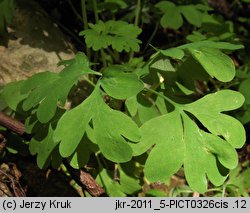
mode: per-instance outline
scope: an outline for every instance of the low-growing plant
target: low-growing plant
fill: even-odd
[[[228,177],[229,171],[237,167],[238,159],[236,150],[243,146],[246,139],[244,127],[231,112],[240,108],[244,103],[245,97],[239,92],[217,86],[233,81],[236,73],[233,61],[228,55],[234,51],[243,48],[242,44],[225,42],[204,37],[193,42],[165,49],[158,47],[152,47],[155,52],[149,58],[135,57],[142,43],[139,37],[143,30],[138,25],[141,12],[146,5],[142,5],[140,0],[135,5],[135,23],[129,23],[125,20],[100,20],[100,11],[95,0],[88,9],[94,11],[95,23],[88,22],[85,0],[82,4],[85,29],[80,34],[86,42],[86,53],[78,52],[73,60],[59,62],[62,69],[60,73],[44,72],[35,75],[26,80],[11,83],[5,86],[1,93],[1,98],[14,113],[25,120],[25,131],[33,137],[28,143],[30,153],[37,156],[37,164],[41,169],[50,166],[59,167],[64,158],[75,169],[83,168],[90,162],[97,163],[93,173],[98,183],[103,186],[109,196],[120,196],[133,195],[142,190],[144,183],[168,183],[172,176],[182,169],[189,187],[195,192],[206,193],[209,182],[216,186],[221,186]],[[164,14],[160,20],[161,26],[176,29],[180,28],[185,20],[196,27],[201,27],[204,19],[208,21],[210,8],[206,5],[176,5],[169,1],[161,1],[155,5],[155,10],[160,9]],[[91,92],[87,97],[80,97],[80,102],[73,103],[70,94],[81,88],[81,82],[88,82]],[[119,1],[113,12],[114,17],[119,7],[130,10],[131,4],[125,1]],[[244,93],[244,81],[239,89]]]

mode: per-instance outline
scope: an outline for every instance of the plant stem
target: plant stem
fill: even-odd
[[[141,9],[141,0],[137,0],[137,2],[135,14],[135,18],[134,25],[137,26],[139,25],[139,21]]]
[[[85,30],[89,29],[88,28],[88,21],[87,17],[86,4],[85,0],[81,0],[82,17],[82,18],[84,29]],[[89,48],[87,47],[87,43],[86,46],[86,50],[87,56],[90,60],[91,56],[91,52]]]
[[[137,0],[137,3],[135,13],[135,18],[134,25],[137,26],[139,25],[139,22],[141,10],[141,0]],[[131,51],[130,54],[129,60],[131,60],[134,56],[134,51]]]
[[[114,51],[114,52],[109,48],[107,48],[107,52],[111,55],[114,60],[114,61],[118,63],[119,61],[119,54],[118,56],[117,52]]]
[[[98,11],[97,4],[96,0],[93,0],[93,5],[95,20],[95,21],[97,24],[99,20]],[[103,67],[107,67],[107,65],[105,53],[103,49],[104,48],[101,48],[100,53],[101,53],[101,57],[103,62]]]
[[[107,67],[106,56],[104,51],[102,47],[100,51],[101,52],[101,56],[103,63],[103,67]]]
[[[173,101],[169,98],[158,92],[152,89],[148,88],[144,88],[144,90],[146,90],[164,99],[177,108],[181,108],[179,107],[183,106]]]
[[[88,21],[87,16],[86,5],[85,0],[81,0],[81,4],[82,14],[82,19],[84,27],[84,30],[88,29]]]
[[[93,0],[93,6],[94,12],[95,20],[96,24],[99,20],[98,13],[97,4],[96,0]]]
[[[154,83],[152,84],[150,89],[155,91],[161,84],[161,82],[157,83]],[[152,93],[153,92],[148,91],[145,96],[146,98],[150,98],[150,97]]]
[[[84,80],[92,86],[95,87],[96,85],[89,79],[85,76],[84,77],[83,76]]]

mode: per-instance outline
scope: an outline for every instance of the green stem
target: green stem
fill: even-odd
[[[97,4],[96,0],[93,0],[93,5],[95,20],[95,21],[97,24],[99,20],[98,11]],[[101,53],[101,57],[103,62],[103,66],[106,67],[107,67],[107,65],[105,53],[102,47],[100,51]]]
[[[115,62],[119,62],[119,56],[114,50],[114,52],[109,48],[107,48],[108,53],[111,55]]]
[[[101,56],[103,63],[103,67],[107,67],[106,56],[103,48],[101,48],[100,53],[101,51]]]
[[[135,18],[134,25],[137,26],[139,25],[140,16],[141,10],[141,0],[137,0],[137,3],[135,13]],[[131,60],[134,56],[134,51],[131,51],[130,54],[129,60]]]
[[[144,90],[146,90],[164,99],[177,108],[181,108],[179,107],[183,106],[175,102],[169,98],[158,92],[152,89],[148,88],[144,88]]]
[[[95,20],[96,24],[99,20],[98,13],[97,4],[96,0],[93,0],[93,6],[94,12]]]
[[[86,4],[85,0],[81,0],[82,17],[83,24],[84,26],[84,30],[87,30],[88,28],[88,22],[87,15]],[[87,43],[86,46],[86,50],[87,56],[90,60],[91,56],[91,52],[89,48],[87,47]]]
[[[134,25],[137,26],[139,25],[139,21],[141,10],[141,0],[137,0],[137,2],[135,14],[135,18]]]
[[[83,79],[92,86],[95,87],[96,85],[89,79],[85,76],[84,75]]]
[[[82,19],[84,26],[84,30],[87,30],[88,28],[88,21],[87,16],[86,5],[85,0],[81,0],[81,4],[82,14]]]

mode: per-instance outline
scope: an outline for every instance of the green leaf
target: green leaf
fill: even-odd
[[[238,148],[242,147],[246,140],[245,136],[245,132],[244,128],[240,122],[230,116],[221,113],[221,112],[233,110],[238,108],[242,106],[244,102],[244,98],[239,92],[228,90],[223,90],[221,91],[207,95],[201,99],[197,101],[190,104],[185,105],[185,109],[191,113],[200,120],[200,121],[213,135],[221,136],[233,146],[233,147]]]
[[[155,104],[153,104],[145,97],[141,94],[137,94],[139,95],[129,98],[125,103],[127,108],[132,116],[135,116],[136,113],[138,113],[138,116],[142,124],[149,120],[160,115],[160,113],[157,109]]]
[[[243,45],[233,44],[226,42],[218,42],[206,40],[204,41],[199,41],[191,43],[186,44],[178,47],[180,49],[190,49],[188,48],[196,49],[202,47],[208,47],[217,49],[228,50],[233,50],[242,49],[244,47]]]
[[[132,117],[136,115],[137,111],[137,109],[138,105],[136,96],[134,96],[129,98],[125,101],[125,105],[128,111]]]
[[[155,104],[152,104],[152,102],[144,96],[140,94],[137,97],[137,102],[138,104],[137,109],[139,118],[142,123],[144,123],[149,120],[160,115],[160,113],[157,108]]]
[[[176,48],[169,48],[171,49],[161,50],[159,51],[164,55],[175,59],[179,59],[179,60],[183,58],[184,56],[184,51],[180,49]]]
[[[182,15],[185,17],[187,21],[195,26],[200,27],[202,22],[203,16],[203,12],[202,14],[201,10],[206,10],[206,8],[202,8],[198,5],[185,5],[177,6],[173,3],[168,1],[161,1],[155,5],[155,7],[160,9],[164,14],[161,19],[160,22],[163,27],[171,27],[169,28],[177,29],[181,27],[183,23],[183,20]]]
[[[243,125],[244,125],[250,121],[250,105],[244,104],[243,109],[243,111],[241,113],[237,114],[237,120],[238,118]]]
[[[222,173],[218,167],[217,158],[221,164],[227,168],[232,169],[236,167],[238,162],[237,154],[230,144],[216,136],[207,133],[199,129],[198,127],[187,115],[183,114],[184,127],[185,131],[184,130],[185,151],[184,164],[185,176],[192,190],[204,193],[207,189],[207,183],[206,176],[210,179],[213,184],[217,186],[221,185],[227,177],[227,175]]]
[[[40,169],[44,168],[47,166],[48,162],[52,157],[52,153],[58,144],[58,143],[53,140],[53,135],[54,131],[51,126],[50,126],[48,131],[46,137],[41,139],[38,135],[32,138],[32,139],[30,142],[29,147],[31,154],[35,155],[36,153],[37,155],[37,164]],[[39,134],[43,135],[44,131],[40,131],[42,132]]]
[[[202,22],[202,13],[194,6],[196,5],[186,5],[184,6],[180,6],[178,7],[180,11],[184,16],[187,20],[187,21],[195,26],[200,27]]]
[[[6,107],[7,109],[7,105],[1,96],[1,93],[0,95],[0,111],[3,111]]]
[[[173,3],[169,1],[161,1],[154,6],[159,9],[163,12],[169,12],[167,11],[171,10],[177,6]]]
[[[197,31],[193,31],[192,34],[191,34],[186,37],[188,41],[194,42],[201,41],[206,39],[206,36],[201,33]]]
[[[27,94],[22,94],[20,91],[21,87],[22,88],[24,81],[18,81],[16,82],[12,82],[6,85],[5,86],[2,91],[1,93],[1,97],[5,102],[12,110],[16,111],[19,103],[24,100],[27,96]]]
[[[150,120],[142,125],[141,129],[141,133],[142,137],[139,143],[133,145],[133,148],[135,155],[139,155],[145,152],[151,147],[155,145],[150,154],[146,162],[145,169],[145,176],[151,181],[160,181],[164,182],[169,179],[172,175],[178,171],[181,166],[183,162],[184,152],[184,148],[182,140],[183,136],[181,118],[177,111],[175,112],[164,115],[158,117]]]
[[[170,27],[169,28],[177,29],[181,27],[183,23],[183,20],[181,14],[178,9],[177,7],[174,8],[166,12],[162,17],[160,21],[160,22],[162,26],[162,27],[166,28]]]
[[[126,99],[137,94],[142,90],[143,90],[144,86],[143,82],[141,81],[135,73],[129,73],[124,72],[124,67],[120,66],[113,66],[106,68],[103,73],[103,76],[100,82],[102,87],[108,95],[114,98],[119,99]]]
[[[30,78],[25,81],[20,91],[24,93],[30,92],[28,96],[23,103],[23,109],[27,111],[34,107],[38,105],[37,112],[37,117],[39,121],[43,123],[47,123],[55,114],[57,107],[58,101],[63,106],[66,99],[71,88],[76,84],[78,80],[82,75],[89,74],[95,74],[97,73],[88,68],[89,64],[87,58],[83,53],[78,53],[73,60],[66,62],[67,66],[58,74],[57,73],[45,72],[34,75]]]
[[[167,1],[161,1],[155,5],[155,7],[160,9],[164,14],[161,19],[160,22],[163,27],[168,28],[168,27],[170,28],[177,29],[182,26],[183,22],[183,20],[180,12],[178,8],[174,3]]]
[[[248,79],[244,80],[240,85],[239,88],[239,92],[240,92],[244,95],[245,99],[245,102],[246,104],[250,104],[250,91],[249,93],[250,89],[250,79]]]
[[[65,157],[72,155],[79,144],[84,134],[87,131],[89,122],[92,120],[94,134],[94,139],[104,156],[108,159],[115,162],[128,162],[132,157],[133,153],[129,142],[127,142],[125,138],[130,141],[134,142],[138,142],[140,137],[137,125],[127,116],[121,112],[112,109],[107,106],[103,100],[98,85],[93,93],[81,104],[75,108],[65,113],[59,121],[54,136],[54,141],[61,141],[59,148],[61,155]],[[73,135],[72,132],[76,132]]]
[[[123,21],[118,21],[110,20],[106,22],[100,21],[96,24],[89,24],[89,25],[91,29],[83,30],[85,31],[80,32],[80,35],[85,37],[85,41],[88,47],[93,49],[95,51],[112,46],[113,49],[118,51],[119,52],[124,51],[128,52],[132,50],[133,51],[139,51],[139,44],[142,42],[136,38],[141,33],[141,29],[138,27]]]
[[[93,124],[95,133],[95,137],[99,147],[104,156],[110,160],[114,162],[126,162],[131,160],[133,153],[131,148],[130,143],[125,140],[124,137],[128,139],[129,141],[138,142],[140,137],[138,128],[136,124],[132,121],[133,120],[121,112],[114,110],[110,109],[103,101],[100,97],[99,97],[96,103],[97,107],[98,106],[93,119]]]
[[[92,119],[93,101],[94,96],[89,96],[86,100],[79,105],[73,109],[67,112],[62,116],[57,125],[57,127],[54,134],[54,140],[57,141],[61,141],[59,148],[60,154],[64,157],[69,157],[75,150],[78,146],[82,138],[91,119]]]
[[[194,49],[190,48],[189,50],[191,54],[203,67],[211,77],[214,77],[223,82],[228,82],[232,80],[234,78],[235,74],[235,69],[234,64],[230,57],[229,57],[218,50],[214,48],[206,47],[199,47],[201,48]]]
[[[126,195],[122,190],[119,183],[113,180],[114,175],[113,172],[107,170],[103,168],[102,168],[98,175],[96,179],[97,183],[101,185],[105,190],[108,195],[112,197],[125,197]]]
[[[119,180],[121,188],[121,189],[124,193],[132,195],[141,190],[141,187],[139,178],[135,176],[135,172],[136,168],[132,160],[129,163],[123,164],[118,167],[119,171]]]
[[[169,59],[161,59],[163,58],[160,59],[153,62],[152,63],[150,66],[151,70],[152,68],[165,72],[175,72],[175,69],[171,63]]]
[[[88,146],[88,141],[86,140],[80,142],[73,155],[69,157],[68,156],[68,160],[70,164],[73,168],[78,169],[83,168],[88,162],[90,157],[91,151]]]
[[[11,23],[13,17],[13,13],[15,8],[15,1],[13,0],[1,0],[0,3],[0,31],[0,35],[6,32],[7,25]]]
[[[227,185],[233,185],[236,187],[235,191],[240,193],[239,194],[238,196],[244,196],[246,193],[248,197],[249,196],[250,190],[250,184],[249,180],[250,176],[250,169],[249,167],[245,169],[238,165],[238,167],[230,172],[229,177],[229,181],[228,179]]]
[[[160,181],[165,182],[184,165],[184,171],[188,182],[192,190],[204,193],[207,188],[207,178],[215,185],[221,185],[225,180],[227,176],[226,169],[232,169],[236,167],[238,158],[235,148],[241,148],[245,141],[245,132],[241,123],[235,119],[221,112],[237,109],[244,103],[244,97],[238,92],[228,90],[224,90],[216,93],[210,94],[190,104],[178,105],[174,104],[176,108],[173,112],[154,118],[144,123],[141,127],[141,139],[139,143],[131,145],[135,155],[140,155],[145,152],[150,150],[149,156],[146,162],[144,170],[145,175],[151,182]],[[190,113],[194,116],[207,128],[207,132],[199,128]]]

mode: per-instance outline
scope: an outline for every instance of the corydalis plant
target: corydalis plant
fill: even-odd
[[[166,181],[183,166],[187,181],[192,189],[199,192],[205,192],[207,188],[207,178],[215,185],[221,185],[225,180],[229,169],[235,168],[238,162],[236,148],[242,147],[245,141],[245,132],[241,123],[225,112],[242,107],[245,98],[238,92],[227,90],[223,90],[206,95],[198,100],[189,99],[195,91],[193,80],[215,78],[223,82],[227,82],[233,79],[235,74],[234,66],[230,58],[220,50],[231,51],[242,47],[228,43],[205,41],[185,45],[165,50],[160,50],[140,69],[134,71],[125,66],[119,65],[106,67],[101,74],[91,69],[91,64],[83,53],[78,53],[75,59],[61,63],[66,67],[58,74],[47,72],[37,74],[26,80],[8,84],[2,91],[1,96],[10,108],[15,111],[19,110],[18,106],[29,113],[26,122],[26,130],[34,136],[29,144],[31,154],[37,154],[37,161],[40,168],[48,166],[50,162],[55,166],[60,164],[62,158],[66,158],[73,168],[81,168],[87,164],[92,153],[100,153],[108,160],[121,165],[118,169],[126,182],[120,184],[112,182],[105,168],[100,164],[102,171],[97,178],[108,190],[112,196],[119,196],[131,193],[123,184],[130,182],[138,191],[138,177],[122,172],[122,166],[133,165],[137,160],[132,158],[144,153],[148,155],[145,165],[144,172],[146,178],[151,181]],[[66,110],[64,106],[68,94],[72,87],[85,75],[93,75],[100,76],[91,94],[80,104],[72,109]],[[126,112],[113,109],[104,101],[104,96],[125,101]],[[156,72],[163,80],[156,79],[156,84],[149,85],[146,77],[151,75]],[[176,95],[181,94],[186,99],[180,102]],[[113,186],[117,193],[111,193]],[[189,77],[192,72],[197,74]],[[171,62],[175,60],[176,66]]]

